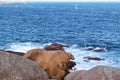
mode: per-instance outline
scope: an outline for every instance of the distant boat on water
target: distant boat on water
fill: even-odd
[[[78,9],[78,5],[76,3],[75,8],[76,9]]]

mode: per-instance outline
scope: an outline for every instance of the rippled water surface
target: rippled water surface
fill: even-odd
[[[76,58],[77,66],[75,66],[79,69],[88,69],[94,66],[99,65],[107,65],[119,68],[120,70],[120,17],[120,3],[28,3],[24,4],[18,4],[0,5],[0,49],[6,49],[25,52],[33,48],[39,48],[37,47],[43,48],[45,45],[56,42],[69,45],[70,47],[65,49],[67,52],[71,52],[75,57]],[[86,46],[90,46],[102,48],[105,48],[109,51],[105,52],[101,52],[87,51],[82,49]],[[86,56],[91,56],[96,57],[105,58],[105,61],[95,61],[85,62],[82,58]],[[74,9],[76,4],[77,4],[78,9]]]

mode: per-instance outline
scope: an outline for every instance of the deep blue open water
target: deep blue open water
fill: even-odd
[[[76,67],[79,69],[88,69],[94,66],[99,65],[106,65],[115,67],[119,69],[120,69],[120,3],[28,3],[24,4],[10,4],[0,5],[0,49],[19,51],[25,52],[33,48],[38,48],[38,47],[42,48],[45,45],[56,42],[63,44],[66,44],[70,46],[70,48],[66,48],[66,51],[70,52],[74,55],[76,59],[77,65]],[[87,51],[82,49],[86,46],[90,46],[102,48],[106,48],[108,52],[101,52]],[[82,58],[86,56],[92,56],[96,57],[105,58],[105,61],[95,61],[85,62]],[[76,10],[75,5],[77,5],[77,9]]]

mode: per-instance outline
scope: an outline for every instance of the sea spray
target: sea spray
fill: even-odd
[[[77,65],[74,67],[72,71],[77,70],[83,70],[83,69],[87,70],[95,66],[99,65],[103,65],[112,66],[118,68],[119,68],[119,64],[120,64],[119,60],[115,59],[113,56],[109,56],[114,53],[108,52],[97,52],[85,50],[83,48],[85,47],[79,47],[78,45],[74,44],[72,45],[68,48],[65,48],[65,51],[70,53],[74,55],[75,59],[74,61],[75,61]],[[49,45],[52,43],[39,44],[41,43],[24,42],[26,43],[10,43],[5,46],[7,48],[4,50],[8,50],[22,52],[26,52],[32,49],[38,48],[42,48],[47,45]],[[106,59],[102,61],[92,61],[92,60],[88,62],[84,61],[84,57],[87,57],[85,56],[97,57]]]

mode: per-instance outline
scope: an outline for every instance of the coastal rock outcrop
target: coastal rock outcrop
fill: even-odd
[[[29,60],[25,58],[14,54],[10,54],[10,53],[4,51],[0,51],[0,80],[48,80],[48,77],[45,71],[36,64],[30,60]]]
[[[68,67],[76,65],[74,64],[76,63],[71,64],[73,63],[70,64],[70,59],[74,59],[74,56],[71,54],[61,50],[48,51],[43,49],[33,49],[29,51],[23,56],[33,61],[38,64],[38,65],[44,69],[44,71],[46,71],[50,79],[59,80],[60,80],[66,75],[66,71],[70,70],[69,69]]]
[[[87,57],[83,57],[84,61],[88,62],[92,60],[97,61],[105,60],[105,59],[97,57],[85,56]]]
[[[86,71],[84,70],[77,71],[69,74],[65,77],[65,80],[120,80],[120,70],[118,70],[112,67],[104,66],[97,66],[91,69]]]
[[[60,50],[64,51],[64,47],[69,47],[69,46],[56,43],[54,43],[50,45],[44,47],[45,50]]]

